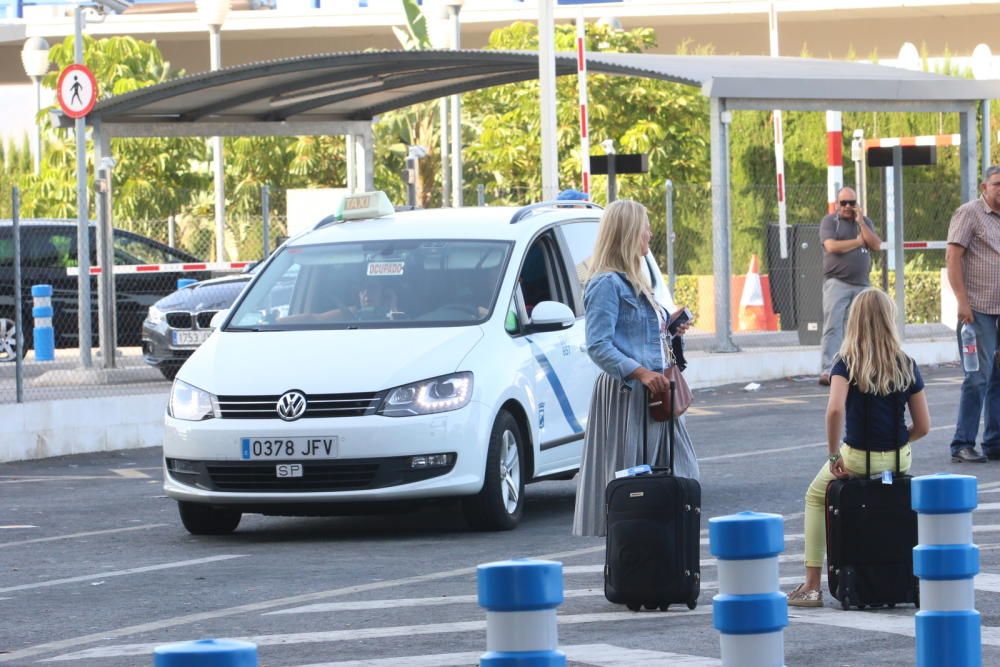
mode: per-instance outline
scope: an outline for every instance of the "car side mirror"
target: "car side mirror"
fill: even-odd
[[[230,309],[224,309],[215,313],[211,319],[210,324],[210,329],[219,329],[225,321],[230,313]]]
[[[544,301],[539,303],[533,308],[530,320],[526,328],[528,332],[558,331],[572,327],[576,320],[575,314],[568,306],[562,303],[553,301]]]

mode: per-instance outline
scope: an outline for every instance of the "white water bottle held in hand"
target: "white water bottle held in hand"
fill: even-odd
[[[961,330],[962,354],[963,367],[966,372],[975,372],[979,370],[979,364],[976,335],[975,330],[970,324],[964,323]]]

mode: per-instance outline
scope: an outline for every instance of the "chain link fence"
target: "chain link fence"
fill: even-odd
[[[91,275],[91,354],[80,351],[77,262],[78,234],[75,220],[23,220],[21,227],[21,256],[23,324],[22,398],[28,400],[164,391],[182,363],[210,333],[212,316],[232,303],[251,276],[244,272],[288,237],[316,225],[325,210],[331,213],[342,190],[284,190],[259,186],[249,195],[244,185],[238,204],[226,212],[224,241],[219,254],[212,196],[202,193],[194,205],[164,219],[115,218],[113,243],[117,355],[111,364],[100,356],[99,277]],[[818,223],[827,210],[825,183],[787,186],[788,256],[781,258],[777,224],[777,207],[774,185],[734,186],[731,198],[731,324],[737,344],[780,347],[818,344],[821,333],[822,254],[819,248]],[[627,180],[619,185],[619,196],[637,198],[649,208],[654,232],[653,251],[673,287],[675,301],[692,309],[696,318],[690,341],[696,347],[710,348],[715,329],[711,191],[708,183],[675,183],[669,205],[665,188],[655,197],[629,191]],[[956,187],[947,192],[922,179],[904,181],[905,240],[944,241],[952,212],[961,203]],[[944,251],[935,249],[905,252],[907,323],[940,324]],[[0,403],[17,401],[12,224],[0,220]],[[526,205],[539,196],[531,188],[499,188],[465,184],[466,205]],[[51,284],[53,348],[51,355],[38,354],[31,287]],[[883,240],[887,240],[884,183],[879,172],[869,183],[866,210]],[[884,253],[873,253],[872,284],[887,286],[891,294],[895,279]],[[666,211],[672,208],[673,258],[668,258]],[[97,265],[97,236],[92,223],[89,236],[91,266]]]

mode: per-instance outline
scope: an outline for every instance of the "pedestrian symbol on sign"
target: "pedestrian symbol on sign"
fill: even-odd
[[[57,100],[63,112],[68,116],[75,119],[84,117],[93,109],[98,93],[97,83],[92,73],[83,65],[75,64],[67,67],[61,72],[57,84]]]

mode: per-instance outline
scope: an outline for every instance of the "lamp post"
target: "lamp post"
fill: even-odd
[[[41,126],[38,120],[38,115],[41,109],[41,79],[47,72],[49,68],[49,45],[46,40],[40,37],[31,37],[25,43],[21,52],[21,59],[26,75],[34,82],[36,105],[35,132],[33,136],[33,159],[34,173],[37,177],[40,173],[41,141]]]
[[[224,261],[225,248],[224,244],[225,234],[225,196],[223,142],[222,136],[212,137],[213,166],[215,201],[215,249],[216,261]],[[221,29],[231,8],[230,0],[196,0],[196,6],[199,17],[210,31],[210,70],[215,71],[221,68]]]
[[[461,108],[460,95],[451,95],[451,131],[452,135],[451,144],[451,169],[452,173],[451,182],[452,206],[461,207],[463,203],[462,147],[461,126]],[[447,0],[446,4],[452,31],[452,49],[458,51],[461,47],[461,31],[459,15],[465,0]]]

